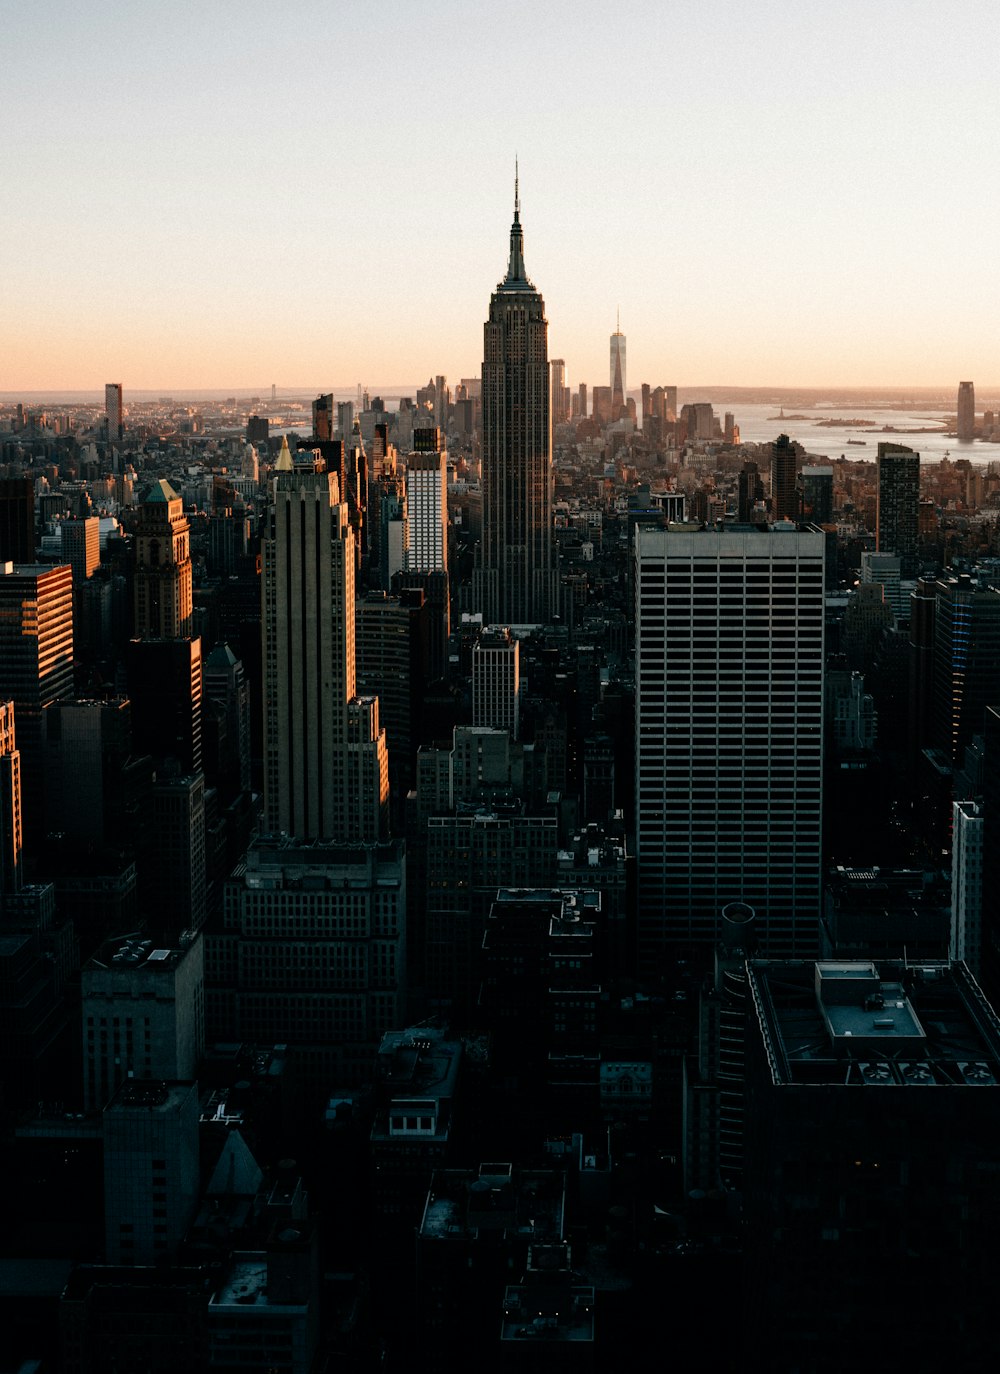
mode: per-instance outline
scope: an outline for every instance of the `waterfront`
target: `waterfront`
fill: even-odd
[[[907,411],[895,409],[868,409],[849,402],[839,406],[796,407],[794,415],[810,414],[808,419],[774,419],[781,409],[771,404],[716,403],[715,410],[720,417],[727,410],[733,410],[743,444],[772,442],[782,432],[801,444],[811,456],[831,460],[841,457],[875,461],[878,442],[893,442],[911,448],[928,461],[939,462],[948,452],[952,459],[967,458],[978,463],[1000,462],[1000,445],[978,441],[962,443],[941,428],[935,432],[921,433],[906,432],[933,426],[943,426],[955,414],[937,410]],[[819,427],[818,422],[835,418],[870,420],[872,424]],[[883,432],[884,425],[894,426],[896,432]],[[863,444],[849,442],[863,440]]]

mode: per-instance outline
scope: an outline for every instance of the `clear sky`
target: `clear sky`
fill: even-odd
[[[505,269],[515,150],[520,158],[526,267],[547,302],[551,357],[565,357],[568,383],[607,383],[609,337],[618,307],[628,343],[628,384],[921,385],[1000,378],[1000,180],[997,158],[1000,9],[995,0],[726,0],[479,5],[465,0],[287,0],[282,4],[245,0],[16,0],[4,20],[0,243],[0,391],[89,388],[118,379],[128,388],[381,385],[478,374],[489,293]]]

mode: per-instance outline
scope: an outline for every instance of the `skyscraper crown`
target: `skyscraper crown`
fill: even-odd
[[[498,285],[498,291],[535,291],[533,284],[527,276],[523,256],[523,231],[520,223],[519,178],[516,163],[514,213],[510,236],[510,252],[506,277]]]

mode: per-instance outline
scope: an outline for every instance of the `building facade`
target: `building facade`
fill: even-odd
[[[507,730],[514,740],[518,737],[520,700],[520,652],[518,642],[507,627],[485,628],[474,646],[472,657],[473,726]]]
[[[409,540],[405,558],[406,571],[427,572],[447,570],[448,519],[447,502],[447,454],[439,445],[438,429],[418,430],[414,432],[415,451],[408,457],[406,465],[406,491]]]
[[[266,828],[305,840],[322,838],[342,842],[377,839],[350,789],[349,753],[382,753],[377,769],[386,782],[378,805],[387,809],[388,789],[384,731],[378,731],[377,711],[351,715],[350,706],[355,694],[355,535],[334,474],[322,471],[311,453],[295,467],[285,441],[277,463],[262,549],[265,794]],[[363,716],[378,732],[367,740],[358,735]]]
[[[402,1024],[405,993],[406,890],[404,850],[399,842],[350,849],[266,839],[254,845],[225,888],[223,927],[206,936],[206,1001],[209,1038],[291,1045],[307,1083],[328,1090],[333,1076],[360,1082],[371,1069],[373,1052],[384,1034]]]
[[[877,514],[876,547],[878,552],[898,556],[901,561],[901,573],[904,578],[914,577],[917,573],[919,539],[918,524],[920,455],[905,446],[889,443],[879,443],[876,462],[877,486]]]
[[[823,748],[824,538],[816,531],[668,531],[642,526],[636,530],[636,717],[638,952],[640,969],[649,969],[670,945],[712,946],[718,935],[721,909],[729,902],[744,902],[756,909],[762,949],[811,951],[816,948],[821,891],[821,793]]]

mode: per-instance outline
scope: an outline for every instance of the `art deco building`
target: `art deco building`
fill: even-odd
[[[821,800],[823,737],[824,535],[820,532],[778,527],[770,531],[636,529],[637,628],[636,640],[638,935],[640,968],[651,968],[666,947],[684,944],[710,949],[719,935],[721,910],[730,902],[744,902],[756,908],[762,949],[769,953],[814,953],[817,947],[821,889]]]
[[[267,829],[306,840],[323,838],[341,842],[376,841],[385,833],[388,787],[385,734],[378,723],[377,703],[355,702],[355,535],[334,474],[322,471],[313,453],[300,454],[295,467],[285,441],[277,463],[262,550],[265,713],[265,813]],[[362,796],[351,787],[351,776],[366,780]]]
[[[180,497],[163,478],[154,483],[141,503],[136,538],[135,603],[135,632],[139,638],[178,639],[191,635],[192,599],[192,568],[190,555],[189,528]]]
[[[552,481],[550,396],[546,322],[543,299],[526,275],[517,188],[507,273],[493,294],[485,327],[482,379],[483,438],[482,443],[483,529],[480,564],[475,578],[477,598],[487,624],[529,624],[549,621],[555,610],[555,582],[552,569],[551,522]]]

